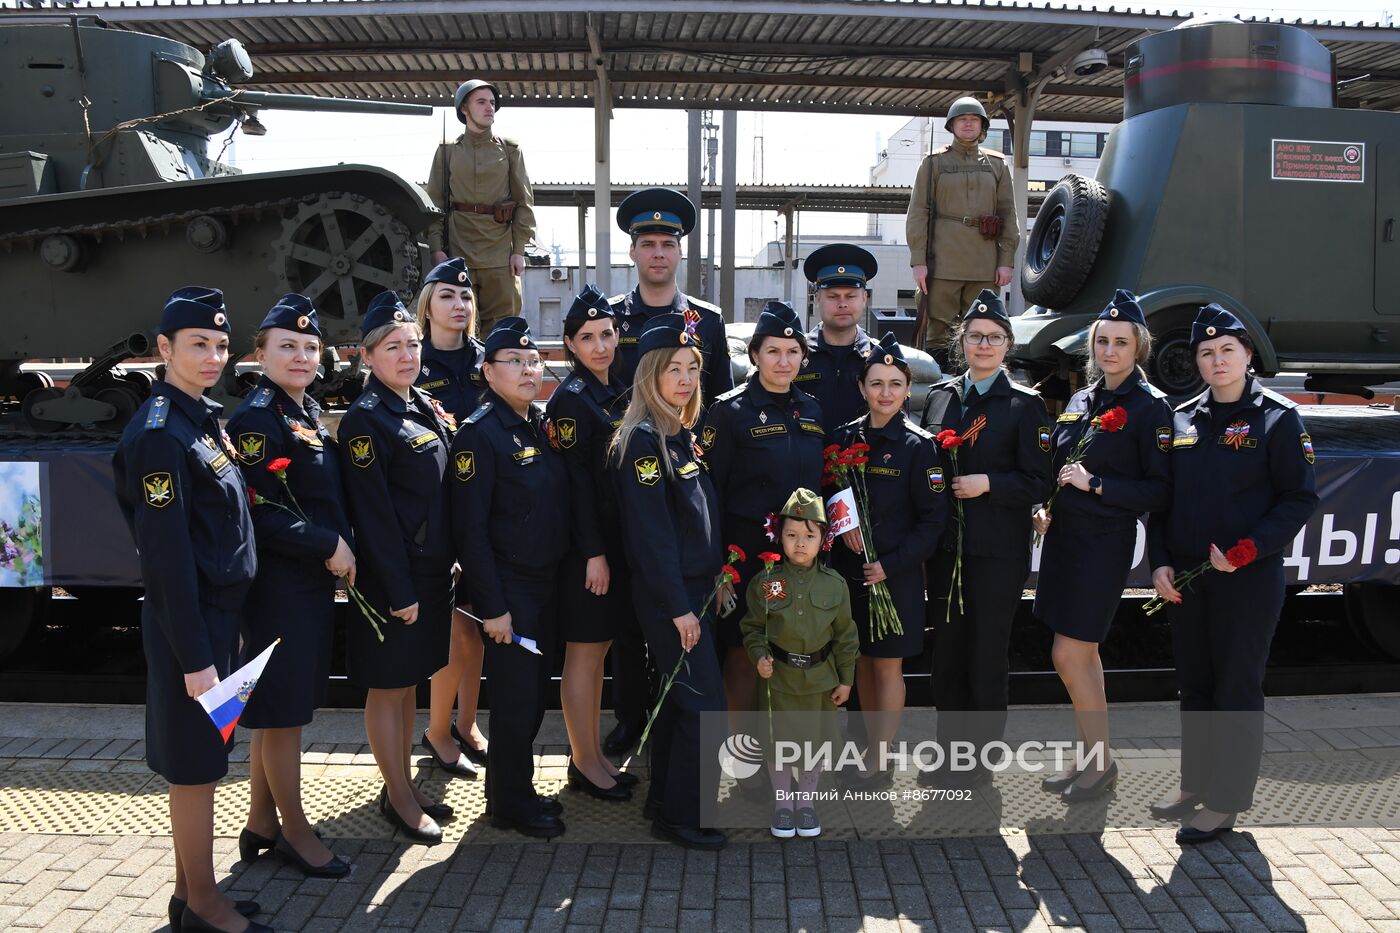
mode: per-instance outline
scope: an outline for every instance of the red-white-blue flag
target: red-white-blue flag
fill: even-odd
[[[250,662],[232,673],[218,684],[197,698],[226,742],[230,738],[273,651],[280,642],[280,637]]]

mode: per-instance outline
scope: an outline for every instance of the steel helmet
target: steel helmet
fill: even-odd
[[[971,96],[958,98],[948,110],[945,122],[945,130],[951,132],[952,123],[959,116],[971,114],[978,116],[981,120],[984,138],[991,122],[982,103]]]
[[[480,78],[474,78],[460,84],[454,95],[454,110],[460,122],[465,124],[466,120],[461,113],[461,107],[471,93],[483,87],[489,88],[492,92],[497,109],[501,107],[499,90],[492,84]]]

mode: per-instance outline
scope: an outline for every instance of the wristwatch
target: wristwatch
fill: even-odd
[[[1102,485],[1102,477],[1095,475],[1089,478],[1088,485],[1091,492],[1098,493]]]

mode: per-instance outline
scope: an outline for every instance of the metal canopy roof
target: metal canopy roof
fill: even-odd
[[[78,9],[120,27],[168,36],[205,49],[232,36],[247,44],[259,71],[249,86],[275,91],[448,104],[458,81],[478,74],[498,84],[505,105],[591,106],[601,65],[615,106],[847,112],[918,115],[942,112],[960,94],[975,92],[995,101],[1048,74],[1079,50],[1097,45],[1110,55],[1111,67],[1097,75],[1050,77],[1039,98],[1037,119],[1117,122],[1121,117],[1123,51],[1139,36],[1179,25],[1190,13],[1142,11],[1092,11],[1033,4],[912,0],[664,0],[332,0],[328,2],[242,1],[169,5],[93,4]],[[1400,108],[1400,29],[1376,25],[1297,21],[1335,53],[1339,81],[1370,75],[1341,86],[1342,106]]]

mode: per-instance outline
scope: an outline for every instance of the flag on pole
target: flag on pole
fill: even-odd
[[[273,651],[280,642],[280,637],[250,662],[232,673],[213,688],[200,695],[197,699],[227,743],[232,734]]]

